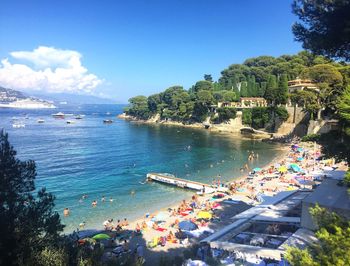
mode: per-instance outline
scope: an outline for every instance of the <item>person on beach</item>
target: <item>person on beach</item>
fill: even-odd
[[[146,222],[144,220],[141,225],[142,230],[146,230],[148,227]]]
[[[128,226],[129,225],[129,221],[128,223],[127,218],[124,218],[124,220],[122,226]]]
[[[141,233],[141,228],[139,224],[140,223],[136,223],[135,232],[137,233]]]
[[[124,251],[128,251],[129,249],[129,245],[126,239],[124,241],[123,247]]]
[[[79,225],[79,229],[82,230],[83,230],[86,224],[85,220],[84,222],[80,223]]]
[[[63,213],[65,217],[69,216],[70,212],[69,208],[65,208],[63,212]]]

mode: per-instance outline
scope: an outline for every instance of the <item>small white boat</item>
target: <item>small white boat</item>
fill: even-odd
[[[46,121],[42,119],[38,119],[37,122],[40,123],[44,123]]]
[[[74,124],[75,122],[76,121],[68,120],[65,122],[68,124]]]
[[[55,118],[64,118],[65,116],[66,115],[62,112],[59,112],[55,114],[53,114],[51,115]]]
[[[104,122],[102,123],[108,124],[113,123],[113,120],[107,119],[106,119],[102,121]]]
[[[25,126],[25,124],[21,123],[16,123],[12,124],[12,127],[15,128],[24,128]]]

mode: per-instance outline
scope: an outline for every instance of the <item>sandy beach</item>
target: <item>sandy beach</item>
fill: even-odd
[[[240,177],[233,179],[222,187],[228,187],[227,191],[223,194],[224,189],[212,194],[199,195],[195,193],[190,198],[186,198],[177,204],[139,218],[116,230],[118,224],[112,222],[108,226],[115,229],[105,231],[112,237],[119,240],[119,244],[125,245],[133,252],[140,244],[143,248],[146,265],[152,265],[152,261],[159,260],[163,255],[170,256],[179,256],[192,245],[196,245],[204,238],[231,223],[231,217],[262,202],[264,197],[271,197],[282,191],[296,190],[310,186],[304,182],[312,179],[311,176],[324,167],[335,167],[346,171],[347,167],[344,163],[335,164],[333,160],[316,160],[321,155],[319,146],[308,143],[295,143],[293,148],[289,145],[284,147],[284,152],[270,163],[260,168],[245,170]],[[179,230],[179,223],[184,222],[195,224],[196,230],[185,231],[186,237],[182,239],[183,230]],[[303,182],[295,178],[302,168],[304,172]],[[113,256],[112,247],[107,249],[106,256]],[[247,164],[257,158],[253,153]],[[207,215],[206,219],[199,219]],[[120,240],[120,234],[124,235]]]

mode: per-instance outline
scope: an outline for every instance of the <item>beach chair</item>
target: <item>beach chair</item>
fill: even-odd
[[[147,246],[150,248],[154,248],[158,246],[159,241],[158,237],[154,237],[153,240],[148,242]]]

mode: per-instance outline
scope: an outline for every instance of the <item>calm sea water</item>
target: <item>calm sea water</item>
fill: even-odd
[[[259,159],[250,164],[251,167],[263,166],[281,153],[279,146],[263,143],[259,141],[243,139],[239,136],[211,133],[205,130],[159,125],[145,125],[132,123],[117,119],[116,115],[122,113],[122,105],[93,105],[71,106],[66,105],[54,110],[30,110],[0,109],[0,128],[4,128],[9,134],[11,143],[17,151],[20,159],[33,159],[37,165],[36,187],[45,187],[56,196],[56,209],[61,215],[65,206],[71,209],[71,216],[61,218],[68,231],[76,229],[79,223],[85,221],[87,228],[102,227],[102,222],[108,218],[119,219],[123,218],[134,219],[144,214],[175,203],[193,193],[159,184],[142,184],[148,172],[165,172],[175,174],[179,177],[209,183],[220,174],[223,181],[230,180],[242,174],[239,169],[246,163],[249,151],[260,154]],[[66,124],[67,119],[55,119],[50,115],[59,111],[87,115],[81,120],[74,120],[76,124]],[[25,128],[13,128],[11,120],[15,117],[26,124]],[[111,124],[103,124],[103,119],[111,119],[115,121]],[[78,202],[83,194],[87,194],[88,198],[82,202]],[[98,201],[97,207],[92,208],[90,203],[94,200]],[[39,118],[45,119],[45,124],[36,123]],[[106,196],[106,202],[101,201],[102,196]],[[113,202],[109,202],[109,198],[114,198]]]

